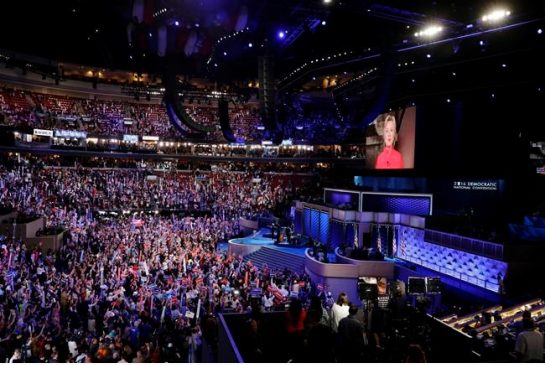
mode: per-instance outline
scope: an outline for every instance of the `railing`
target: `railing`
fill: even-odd
[[[490,258],[501,260],[503,259],[503,245],[486,241],[438,231],[426,229],[424,235],[424,241],[446,247],[467,252],[473,253]]]
[[[245,363],[240,353],[236,343],[226,322],[222,313],[218,315],[219,320],[218,347],[218,362],[223,363]]]

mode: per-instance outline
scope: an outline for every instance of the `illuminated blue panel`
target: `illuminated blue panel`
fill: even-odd
[[[309,208],[304,208],[303,215],[303,231],[305,235],[311,235],[311,209]]]
[[[341,243],[345,242],[346,243],[345,239],[343,236],[343,228],[344,224],[340,222],[336,221],[332,221],[331,224],[331,238],[330,242],[332,247],[334,248],[339,247]]]
[[[420,216],[426,216],[431,214],[431,197],[429,196],[392,195],[384,194],[370,194],[362,193],[362,211],[396,213]]]
[[[303,212],[299,210],[296,210],[295,213],[294,225],[295,233],[301,234],[302,232],[303,234]]]
[[[310,235],[313,239],[318,240],[320,239],[319,234],[319,220],[320,218],[319,211],[315,210],[311,210],[310,219],[310,232],[309,237]]]
[[[498,293],[499,289],[498,275],[501,274],[501,278],[505,278],[508,266],[505,262],[466,252],[430,243],[424,241],[424,230],[401,226],[400,230],[397,254],[398,257],[410,262],[414,263],[457,279],[492,291]]]
[[[326,189],[324,192],[324,197],[326,205],[341,209],[357,210],[359,207],[359,202],[360,194],[357,192],[330,190]]]
[[[540,217],[526,216],[524,218],[524,225],[529,226],[533,226],[543,228],[545,228],[545,218]]]
[[[320,242],[324,244],[328,243],[329,233],[329,214],[326,212],[321,212],[319,213],[320,219],[319,240]]]
[[[346,227],[346,232],[345,241],[347,245],[348,246],[352,246],[354,243],[354,225],[352,224],[348,224]],[[360,247],[361,246],[361,242],[359,242]]]

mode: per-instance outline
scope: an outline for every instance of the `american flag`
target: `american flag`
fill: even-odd
[[[392,256],[395,257],[397,253],[397,244],[396,237],[396,233],[394,230],[394,233],[392,241]]]

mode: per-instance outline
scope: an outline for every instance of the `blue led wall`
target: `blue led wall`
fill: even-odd
[[[324,201],[326,205],[341,209],[354,210],[359,210],[359,202],[360,196],[359,192],[355,192],[336,190],[324,189]]]
[[[353,245],[354,243],[354,236],[357,235],[356,229],[357,231],[357,225],[353,224],[348,224],[346,227],[346,241],[347,245]],[[358,244],[361,245],[361,242]]]
[[[329,213],[327,212],[309,208],[304,208],[303,213],[303,234],[307,235],[313,239],[325,244],[329,239],[329,232],[330,226],[329,217]]]
[[[294,225],[295,233],[302,233],[303,227],[303,212],[298,210],[296,210],[294,214],[295,214],[294,221]]]
[[[309,208],[304,208],[303,213],[303,234],[310,236],[311,234],[311,209]]]
[[[326,212],[320,212],[319,215],[320,220],[319,231],[319,241],[324,244],[328,242],[329,238],[329,214]]]
[[[395,213],[419,216],[426,216],[431,215],[432,210],[432,200],[431,196],[392,195],[393,194],[378,194],[362,193],[362,211]]]
[[[319,211],[312,209],[311,208],[310,219],[310,230],[308,235],[314,239],[319,240],[319,223],[320,215]]]
[[[540,217],[533,217],[525,216],[523,224],[509,224],[509,232],[512,237],[515,237],[521,240],[530,241],[545,241],[545,219]]]

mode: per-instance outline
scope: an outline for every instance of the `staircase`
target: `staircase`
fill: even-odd
[[[265,247],[262,248],[244,257],[244,262],[251,260],[253,264],[261,269],[265,263],[266,263],[269,268],[273,270],[282,270],[286,268],[296,273],[300,274],[304,273],[304,258],[297,255],[273,249]]]

